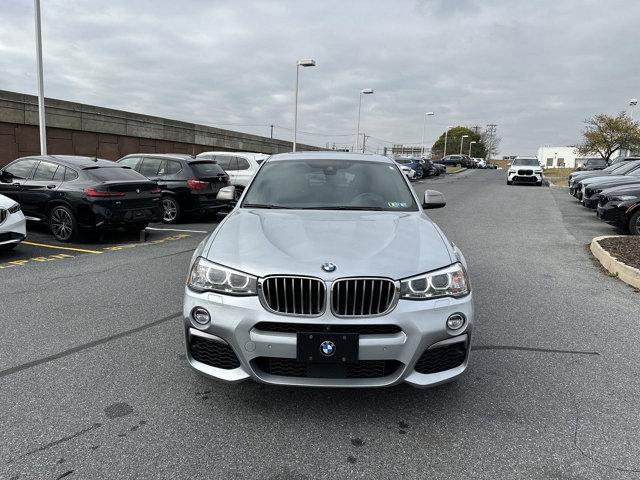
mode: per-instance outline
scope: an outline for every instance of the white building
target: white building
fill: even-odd
[[[588,157],[579,156],[575,147],[567,146],[555,147],[546,145],[538,148],[537,155],[538,160],[543,167],[548,168],[576,168],[580,166],[589,158],[599,157],[595,155]],[[620,155],[623,152],[617,151],[610,157],[613,159]]]

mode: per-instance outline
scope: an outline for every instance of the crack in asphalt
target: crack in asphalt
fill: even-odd
[[[630,473],[640,473],[640,469],[619,467],[605,463],[595,458],[587,453],[579,446],[578,439],[578,434],[580,422],[580,416],[579,407],[577,402],[575,398],[573,398],[573,402],[576,410],[575,423],[573,438],[573,442],[574,446],[579,453],[584,457],[600,466],[611,469],[621,472]]]
[[[564,350],[560,349],[550,349],[530,347],[515,346],[487,345],[480,345],[478,346],[472,346],[471,349],[473,351],[490,350],[505,350],[528,351],[547,353],[572,354],[577,355],[590,355],[597,356],[601,355],[598,352],[592,351]]]
[[[180,316],[183,312],[176,312],[157,320],[104,338],[76,346],[58,353],[16,366],[0,371],[0,378],[4,377],[65,357],[93,347],[101,345],[145,330],[166,322]]]

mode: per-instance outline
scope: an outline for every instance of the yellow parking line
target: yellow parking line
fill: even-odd
[[[103,253],[102,251],[85,249],[59,246],[32,242],[27,241],[23,241],[22,244],[47,248],[71,251],[81,252],[88,253],[99,254]]]

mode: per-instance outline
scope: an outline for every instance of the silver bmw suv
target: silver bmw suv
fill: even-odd
[[[452,381],[465,371],[468,362],[473,315],[472,297],[463,254],[426,215],[423,209],[444,207],[445,201],[441,193],[428,189],[421,203],[396,164],[384,156],[330,152],[276,154],[264,162],[233,210],[194,253],[185,291],[183,311],[187,358],[192,367],[209,377],[237,383],[248,378],[271,384],[322,387],[380,387],[406,382],[419,388]],[[234,195],[234,187],[224,187],[218,198],[229,201]]]

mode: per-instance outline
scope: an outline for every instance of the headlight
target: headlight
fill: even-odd
[[[464,269],[460,263],[456,263],[443,269],[409,278],[401,281],[400,298],[411,299],[429,299],[448,296],[457,298],[469,294],[470,288],[468,278]]]
[[[257,278],[235,270],[215,264],[199,256],[193,265],[188,278],[187,285],[190,289],[200,292],[209,291],[234,295],[256,295],[257,291]]]
[[[21,209],[20,205],[17,202],[16,204],[8,208],[9,213],[14,214],[20,211]]]

